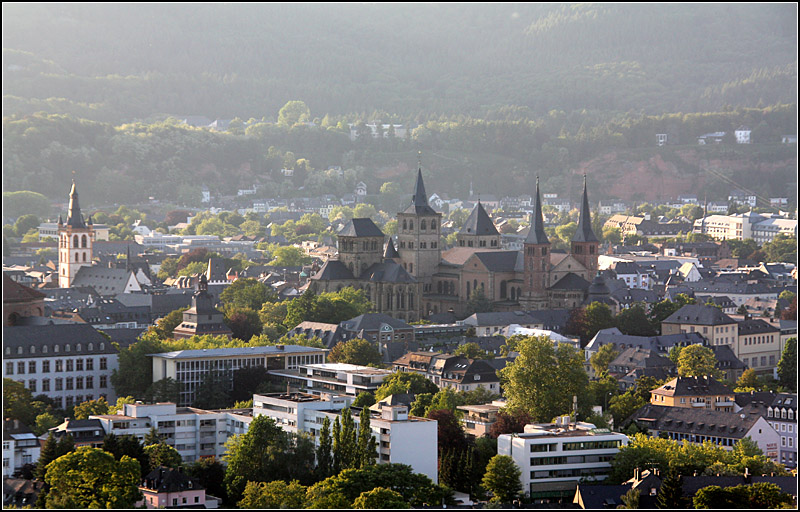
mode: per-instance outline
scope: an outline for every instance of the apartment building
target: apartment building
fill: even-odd
[[[178,406],[187,406],[194,402],[196,390],[209,374],[221,375],[229,381],[229,385],[232,386],[232,375],[234,371],[244,368],[259,366],[271,370],[297,370],[301,365],[325,363],[328,350],[296,345],[276,345],[274,346],[251,346],[235,348],[188,350],[165,353],[149,354],[152,359],[154,382],[167,378],[171,378],[180,384],[180,397]]]
[[[117,350],[102,334],[90,325],[84,323],[3,327],[3,377],[21,382],[34,396],[42,394],[52,399],[58,408],[68,408],[83,402],[103,397],[110,403],[116,402],[116,395],[110,381],[111,374],[118,367]]]
[[[286,382],[292,387],[311,394],[332,393],[356,396],[362,392],[369,392],[374,394],[386,378],[392,375],[392,371],[365,366],[340,363],[323,363],[319,364],[301,365],[297,370],[270,370],[270,374],[273,378]]]
[[[31,429],[17,420],[5,419],[3,425],[3,459],[2,474],[4,479],[9,478],[17,471],[21,469],[27,464],[35,463],[39,458],[41,446],[39,440],[35,435]]]
[[[651,404],[671,407],[712,409],[718,411],[733,412],[735,404],[735,399],[733,391],[713,378],[703,377],[678,377],[651,391]]]
[[[776,431],[780,436],[779,455],[781,463],[792,469],[797,468],[797,394],[779,393],[767,409],[767,421]]]
[[[473,405],[457,406],[457,409],[464,413],[460,420],[465,432],[477,438],[482,437],[488,434],[492,426],[496,421],[498,413],[502,407],[494,404],[481,404],[479,405]]]
[[[738,337],[738,329],[739,325],[736,320],[723,313],[720,309],[713,306],[695,305],[686,305],[662,321],[662,334],[667,335],[685,333],[700,333],[709,345],[728,345],[736,348]]]
[[[738,322],[738,339],[734,351],[738,358],[747,366],[753,369],[759,374],[772,373],[781,357],[783,346],[780,328],[760,319],[751,319]]]
[[[415,472],[424,474],[431,478],[434,482],[438,482],[438,426],[435,420],[410,416],[406,406],[394,405],[384,405],[379,408],[377,403],[370,415],[370,426],[377,443],[378,463],[400,463],[410,465]],[[332,426],[335,420],[352,401],[352,397],[332,395],[317,396],[303,393],[254,395],[253,416],[265,415],[275,420],[282,429],[291,432],[308,432],[317,444],[323,421],[327,416]],[[353,408],[350,412],[357,427],[360,423],[359,410]]]
[[[526,425],[523,433],[503,434],[498,437],[498,454],[510,456],[521,470],[521,481],[524,492],[529,493],[532,499],[541,500],[573,497],[580,480],[603,481],[611,471],[611,461],[621,448],[629,443],[626,435],[596,428],[593,424],[584,422],[570,423],[569,417],[565,417],[554,424],[536,424]]]

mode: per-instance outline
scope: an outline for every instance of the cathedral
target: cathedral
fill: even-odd
[[[478,290],[491,302],[494,311],[574,308],[582,304],[598,268],[599,242],[592,229],[585,175],[579,222],[568,253],[552,251],[544,227],[538,179],[529,231],[521,251],[501,250],[501,235],[479,201],[457,235],[457,246],[443,252],[440,246],[441,215],[428,205],[422,174],[419,169],[410,205],[397,215],[398,231],[396,247],[370,219],[352,219],[338,234],[338,259],[330,259],[310,278],[309,287],[317,293],[338,290],[346,286],[362,289],[374,304],[374,310],[410,322],[438,313],[451,312],[460,318],[467,314],[469,298]]]

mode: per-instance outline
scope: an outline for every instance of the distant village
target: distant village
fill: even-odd
[[[705,488],[771,482],[797,504],[797,462],[797,393],[783,383],[787,353],[796,353],[797,266],[792,262],[745,258],[736,248],[747,242],[759,249],[785,241],[797,241],[796,197],[765,197],[732,187],[726,202],[711,202],[693,195],[682,196],[637,214],[637,205],[614,201],[592,202],[596,179],[584,176],[578,201],[538,187],[515,198],[473,192],[463,199],[427,189],[422,166],[413,183],[403,183],[404,205],[382,228],[371,217],[331,217],[336,208],[364,205],[376,194],[361,181],[347,197],[276,198],[256,186],[223,198],[204,185],[201,207],[166,229],[153,230],[138,220],[129,225],[134,239],[111,240],[112,225],[96,222],[80,208],[78,182],[73,182],[65,214],[37,226],[38,240],[10,245],[3,258],[4,382],[16,382],[33,397],[44,397],[63,417],[45,429],[6,416],[3,433],[4,505],[34,505],[43,483],[30,475],[48,440],[71,437],[75,446],[101,447],[109,433],[143,440],[154,432],[187,463],[209,458],[224,461],[229,438],[247,433],[253,420],[264,415],[288,432],[310,434],[318,448],[323,421],[368,421],[376,444],[373,464],[398,463],[456,490],[453,505],[476,507],[492,497],[453,487],[457,477],[445,473],[439,420],[422,414],[420,393],[396,392],[367,404],[361,395],[379,396],[397,374],[417,375],[432,384],[434,392],[484,393],[485,402],[460,404],[452,410],[466,439],[496,439],[495,455],[508,456],[519,471],[514,503],[565,508],[618,508],[634,492],[642,509],[655,506],[662,490],[675,484],[663,471],[643,465],[612,486],[602,482],[617,470],[615,456],[642,436],[700,445],[707,441],[731,453],[745,437],[781,473],[684,473],[677,492],[688,503]],[[102,399],[112,405],[124,398],[111,382],[121,367],[121,356],[171,315],[177,319],[167,337],[174,340],[235,339],[225,300],[246,283],[255,283],[281,305],[356,292],[369,306],[363,313],[334,323],[303,319],[266,343],[148,353],[153,385],[168,379],[177,384],[174,400],[160,401],[138,396],[110,411],[74,418],[76,407]],[[615,382],[586,405],[590,414],[578,413],[578,402],[549,417],[508,426],[516,401],[505,390],[524,339],[531,337],[577,352],[590,385]],[[232,506],[177,469],[156,468],[139,485],[145,507]],[[263,367],[270,390],[250,394],[246,407],[198,408],[207,377],[218,372],[229,377],[216,385],[232,389],[236,372]],[[269,225],[256,235],[184,234],[200,212],[269,215]],[[270,228],[312,214],[329,224],[318,238],[295,243]],[[700,346],[714,357],[708,373],[691,372],[678,354]],[[342,361],[342,348],[364,339],[377,356],[370,365]],[[201,254],[194,272],[165,277],[162,271],[176,259]],[[304,259],[297,265],[272,264],[279,247],[293,247]],[[640,333],[614,321],[636,312],[651,320]],[[405,134],[403,125],[367,124],[373,137]],[[571,213],[575,229],[558,242],[555,232]],[[629,412],[617,404],[636,392],[645,397]],[[701,136],[699,145],[720,142],[725,133]],[[738,143],[749,143],[749,129],[742,127],[734,133]],[[591,330],[589,315],[610,319]],[[229,121],[207,121],[224,130]],[[41,259],[42,250],[53,252],[54,259]],[[656,143],[670,144],[666,133]],[[248,264],[231,266],[234,257]]]

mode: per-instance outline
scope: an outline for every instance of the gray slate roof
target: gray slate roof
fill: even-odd
[[[116,353],[116,349],[100,332],[88,324],[82,323],[72,324],[16,326],[3,328],[3,336],[4,358],[9,359],[40,357],[53,357],[54,354],[75,356],[93,354],[109,354]],[[65,347],[69,343],[71,351],[66,353]],[[48,353],[43,353],[43,346],[48,346]],[[54,351],[55,345],[59,345],[59,353]],[[89,351],[89,343],[93,343],[93,349]],[[18,354],[18,348],[22,347],[22,354]],[[77,350],[77,344],[81,344],[81,350]],[[10,349],[10,354],[5,353],[5,349]],[[29,352],[32,346],[35,353]],[[102,343],[104,348],[100,349]]]
[[[683,323],[685,324],[706,325],[710,326],[732,324],[736,322],[717,307],[701,305],[690,304],[684,306],[664,320],[662,323],[677,324]]]
[[[475,253],[475,255],[486,267],[489,271],[496,272],[514,272],[519,252],[517,251],[488,251],[486,252]]]
[[[715,436],[738,439],[744,438],[756,422],[761,416],[754,414],[747,415],[743,418],[737,413],[718,411],[708,409],[673,407],[648,404],[638,410],[622,424],[633,421],[652,430],[701,435]]]
[[[585,292],[589,289],[590,283],[579,275],[569,272],[557,282],[548,289],[553,290],[581,290]]]
[[[414,330],[412,326],[403,321],[381,313],[367,313],[357,317],[341,322],[342,327],[349,332],[372,331],[379,330],[382,324],[386,324],[396,329],[405,329]]]
[[[132,273],[124,268],[108,268],[96,266],[85,266],[80,267],[73,281],[73,286],[80,287],[92,287],[99,293],[104,296],[111,295],[115,295],[124,293],[125,287]]]
[[[460,231],[461,234],[482,236],[491,235],[499,235],[499,232],[480,202],[479,200],[478,202],[471,212]]]
[[[337,233],[338,236],[357,237],[385,237],[384,233],[378,227],[370,218],[353,218]]]

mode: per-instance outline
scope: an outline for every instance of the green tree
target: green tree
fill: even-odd
[[[470,342],[459,345],[453,353],[455,355],[459,355],[465,357],[469,359],[487,359],[487,353],[483,350],[480,347],[477,343],[473,342]]]
[[[737,390],[742,389],[742,392],[746,392],[745,389],[748,391],[754,391],[758,389],[759,384],[757,375],[755,371],[751,368],[744,371],[740,377],[736,382]]]
[[[522,490],[521,477],[521,471],[510,456],[502,455],[495,455],[488,463],[485,474],[482,481],[482,485],[494,495],[491,502],[509,504],[519,495]]]
[[[120,461],[123,456],[127,456],[138,461],[140,466],[142,477],[151,471],[149,456],[136,436],[128,434],[118,436],[112,433],[108,433],[104,438],[102,448],[105,451],[112,454],[116,460]]]
[[[615,425],[619,425],[637,410],[648,403],[649,400],[636,393],[632,390],[625,391],[625,393],[612,397],[609,402],[609,412],[613,415]]]
[[[356,408],[368,408],[376,403],[374,395],[370,392],[365,391],[359,393],[354,400],[351,405]]]
[[[313,290],[309,287],[301,296],[294,299],[288,304],[286,317],[284,325],[288,328],[293,328],[302,322],[310,319],[315,307],[317,298]]]
[[[369,509],[373,510],[380,509],[406,509],[411,507],[403,498],[401,494],[395,491],[381,487],[377,487],[369,491],[362,492],[354,501],[352,507],[354,509]]]
[[[47,508],[71,508],[76,509],[99,508],[132,508],[135,502],[141,499],[142,495],[138,488],[141,475],[139,462],[124,455],[120,461],[116,461],[112,455],[97,448],[80,447],[48,464],[44,480],[49,486],[47,497]]]
[[[223,499],[223,501],[227,501],[227,493],[225,483],[225,468],[221,462],[214,458],[201,458],[185,466],[187,475],[197,480],[200,485],[206,489],[207,494]]]
[[[333,443],[331,435],[331,426],[329,418],[326,416],[323,420],[322,428],[320,432],[320,436],[319,445],[316,452],[317,468],[316,475],[323,479],[331,475],[333,470]]]
[[[308,106],[303,101],[295,100],[287,102],[280,110],[278,114],[278,124],[287,127],[291,127],[298,123],[303,123],[308,121],[311,115]]]
[[[619,351],[615,348],[613,344],[607,344],[601,346],[599,350],[590,356],[590,364],[594,370],[596,375],[600,375],[604,372],[608,371],[609,364],[617,357],[619,356]]]
[[[36,229],[40,224],[40,219],[35,215],[29,214],[21,216],[17,219],[14,225],[14,229],[15,233],[18,237],[21,237],[29,232],[33,230],[34,233],[36,233]],[[38,241],[38,233],[35,240]]]
[[[245,341],[249,341],[252,337],[260,335],[263,327],[259,316],[256,310],[244,307],[236,307],[230,306],[225,308],[224,315],[224,321],[226,325],[231,331],[233,337]]]
[[[656,507],[660,509],[672,509],[672,510],[685,508],[685,501],[683,497],[682,482],[682,478],[680,474],[673,470],[669,470],[666,475],[659,490],[656,502]]]
[[[432,382],[421,374],[408,372],[395,372],[383,381],[382,385],[376,390],[375,395],[376,401],[380,401],[393,394],[402,394],[406,393],[413,394],[429,393],[432,395],[438,392],[439,388]]]
[[[160,443],[149,445],[143,448],[149,459],[149,468],[151,471],[160,467],[179,468],[182,462],[182,457],[176,449],[161,441]]]
[[[296,479],[288,483],[281,480],[267,482],[248,482],[245,488],[242,500],[237,504],[239,508],[246,509],[304,509],[307,487],[302,485]]]
[[[259,311],[265,302],[273,302],[277,299],[276,295],[269,290],[266,285],[255,279],[249,278],[238,279],[224,289],[220,295],[220,301],[226,306],[239,309],[248,308],[255,311]]]
[[[344,363],[358,365],[380,365],[382,362],[382,357],[375,345],[365,339],[359,338],[354,338],[347,341],[337,343],[331,350],[328,356],[328,361],[334,363]]]
[[[63,417],[58,416],[52,412],[45,412],[36,416],[35,425],[31,427],[35,434],[40,436],[46,432],[51,428],[58,426],[63,421]]]
[[[148,354],[164,352],[168,351],[167,346],[156,336],[146,334],[138,341],[123,349],[119,349],[118,360],[118,368],[112,371],[111,382],[114,387],[117,396],[132,396],[139,397],[144,395],[153,382],[152,361]]]
[[[588,380],[583,364],[583,357],[576,349],[569,345],[561,343],[556,345],[546,337],[529,337],[518,342],[517,348],[520,355],[512,362],[499,372],[509,409],[520,409],[530,414],[534,421],[548,421],[554,417],[571,411],[573,396],[580,396],[585,392]]]
[[[628,492],[621,496],[621,500],[624,505],[622,506],[618,506],[618,508],[631,509],[638,509],[641,493],[639,489],[635,488],[631,488]]]
[[[782,492],[776,484],[764,482],[759,482],[749,485],[741,485],[723,488],[719,486],[709,486],[698,490],[693,499],[693,506],[697,509],[731,509],[740,508],[767,509],[784,508],[791,506],[792,500],[790,495]]]
[[[614,327],[616,324],[611,310],[607,304],[599,302],[594,302],[586,306],[584,320],[585,320],[584,329],[582,336],[585,339],[592,339],[600,330]]]
[[[640,304],[636,304],[631,307],[622,310],[615,318],[617,326],[623,334],[638,336],[653,336],[657,334],[656,330],[653,327],[648,318],[644,307]]]
[[[64,436],[61,440],[57,440],[53,432],[50,432],[41,450],[36,469],[34,473],[35,477],[40,480],[44,480],[48,464],[54,460],[74,450],[74,444],[72,436]]]
[[[719,372],[716,367],[717,361],[713,352],[710,348],[695,344],[682,348],[678,357],[677,369],[679,376],[683,377],[702,376],[708,376],[718,378]]]
[[[109,413],[109,406],[104,397],[98,398],[100,399],[83,402],[74,407],[73,416],[77,420],[88,419],[90,415],[104,415]]]
[[[39,193],[25,190],[25,191],[3,192],[3,218],[18,218],[27,215],[34,215],[44,217],[48,215],[51,210],[50,202],[47,197]]]
[[[311,258],[303,253],[302,249],[292,246],[282,246],[274,250],[272,254],[273,260],[269,262],[269,265],[280,267],[296,267],[309,264],[311,263]]]
[[[3,378],[3,400],[4,418],[10,418],[18,420],[25,425],[29,425],[35,423],[35,412],[31,409],[30,404],[33,399],[31,392],[21,383],[9,378]]]
[[[492,305],[491,300],[487,298],[482,288],[476,288],[471,293],[467,305],[467,312],[469,316],[474,313],[487,312],[492,311]]]
[[[339,417],[341,418],[341,427],[337,434],[337,429],[334,427],[333,450],[333,454],[336,466],[339,471],[347,469],[359,467],[357,431],[350,407],[343,409]]]
[[[781,358],[778,363],[777,370],[780,384],[791,391],[797,391],[797,338],[794,337],[787,340]]]
[[[377,443],[371,432],[370,423],[370,410],[367,408],[363,408],[360,414],[360,419],[358,431],[356,453],[356,467],[362,467],[375,464],[378,456],[377,447]]]

